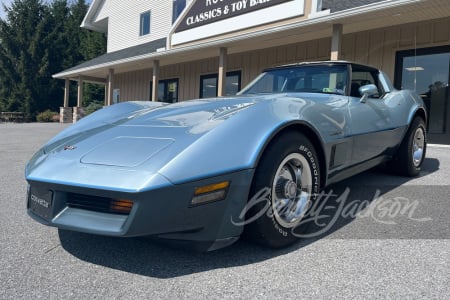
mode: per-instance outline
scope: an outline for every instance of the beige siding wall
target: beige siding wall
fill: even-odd
[[[395,68],[395,55],[397,51],[418,48],[425,48],[450,44],[450,18],[391,27],[368,32],[364,32],[346,35],[344,36],[342,58],[346,60],[350,60],[369,64],[381,68],[393,79]]]
[[[132,72],[120,74],[116,75],[114,79],[114,89],[120,89],[120,101],[143,100],[149,100],[150,98],[149,94],[150,88],[149,84],[152,76],[151,69],[143,70]]]
[[[420,48],[444,45],[450,45],[450,18],[392,27],[366,32],[344,34],[342,48],[342,59],[368,64],[381,68],[393,79],[395,67],[395,53],[399,50],[413,49],[415,45]],[[328,38],[243,53],[228,56],[228,71],[242,70],[242,86],[244,86],[254,78],[265,68],[278,65],[298,62],[329,59],[331,42]],[[199,98],[200,75],[217,73],[218,67],[218,57],[198,61],[175,65],[161,67],[161,79],[179,78],[179,99],[184,100]],[[146,70],[116,75],[115,88],[120,88],[121,100],[144,100],[149,99],[149,84],[151,80],[152,70]]]

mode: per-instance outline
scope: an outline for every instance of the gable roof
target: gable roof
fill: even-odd
[[[108,27],[107,21],[103,20],[99,22],[95,22],[95,19],[98,14],[99,10],[103,7],[105,0],[92,0],[91,4],[89,7],[88,11],[85,16],[80,27],[99,32],[107,33]]]

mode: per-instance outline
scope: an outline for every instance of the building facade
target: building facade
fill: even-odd
[[[431,142],[450,144],[450,105],[448,84],[450,75],[450,2],[446,0],[389,0],[385,1],[365,0],[349,1],[321,0],[190,0],[157,1],[139,0],[125,3],[119,0],[93,0],[81,27],[106,33],[108,37],[107,53],[97,58],[54,75],[54,77],[66,80],[66,94],[61,112],[62,116],[71,121],[74,114],[77,120],[80,111],[83,82],[92,82],[105,85],[105,106],[122,101],[139,100],[175,102],[204,97],[233,95],[254,78],[265,68],[278,65],[317,60],[347,60],[375,66],[383,70],[391,77],[396,87],[416,90],[426,102],[429,115],[428,129]],[[69,83],[72,79],[78,82],[78,107],[68,108]]]

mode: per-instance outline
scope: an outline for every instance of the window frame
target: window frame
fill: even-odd
[[[217,97],[218,91],[218,74],[216,73],[212,74],[208,74],[202,75],[200,77],[200,90],[199,97],[201,98],[205,98],[204,92],[203,91],[204,81],[210,79],[215,79],[215,96],[211,96],[213,97]]]
[[[209,74],[205,74],[200,76],[199,97],[200,98],[205,98],[203,92],[203,81],[207,79],[215,79],[216,87],[215,94],[216,95],[211,97],[217,97],[218,95],[218,73],[211,73]],[[241,70],[234,70],[236,71],[232,71],[226,72],[226,80],[230,77],[234,76],[238,76],[238,83],[237,92],[236,94],[241,90],[242,86],[242,74]]]
[[[172,24],[174,24],[177,19],[181,14],[186,7],[187,1],[185,0],[172,0]],[[180,10],[180,6],[184,7]],[[184,5],[182,5],[182,2],[184,2]],[[181,1],[179,2],[177,4],[177,1]]]
[[[151,34],[151,10],[147,10],[149,11],[142,12],[140,15],[139,26],[139,36],[141,37],[146,36]],[[145,17],[148,16],[148,28],[145,28]]]
[[[167,79],[163,79],[158,81],[158,90],[161,83],[165,86],[163,87],[164,91],[164,96],[159,93],[158,94],[158,99],[155,101],[159,102],[170,103],[175,103],[179,102],[179,78],[171,78]],[[168,88],[170,83],[173,83],[173,81],[176,85],[176,96],[174,100],[169,101],[166,97],[168,93]],[[149,101],[152,101],[152,92],[153,88],[152,81],[150,81],[150,90]],[[162,99],[159,98],[163,97],[162,98]]]
[[[374,82],[371,84],[373,84],[377,87],[378,91],[378,97],[374,96],[369,97],[369,98],[374,99],[383,99],[386,94],[385,88],[380,79],[380,71],[377,69],[366,66],[353,64],[351,66],[351,72],[349,72],[350,76],[349,87],[348,96],[359,98],[363,96],[356,96],[352,95],[352,85],[354,80],[353,75],[354,72],[365,72],[370,74]]]

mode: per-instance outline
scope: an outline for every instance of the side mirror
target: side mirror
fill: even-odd
[[[371,96],[377,95],[379,93],[377,88],[376,85],[372,84],[366,84],[368,85],[361,86],[359,89],[359,91],[362,96],[362,97],[360,100],[361,103],[365,103],[367,99]]]

